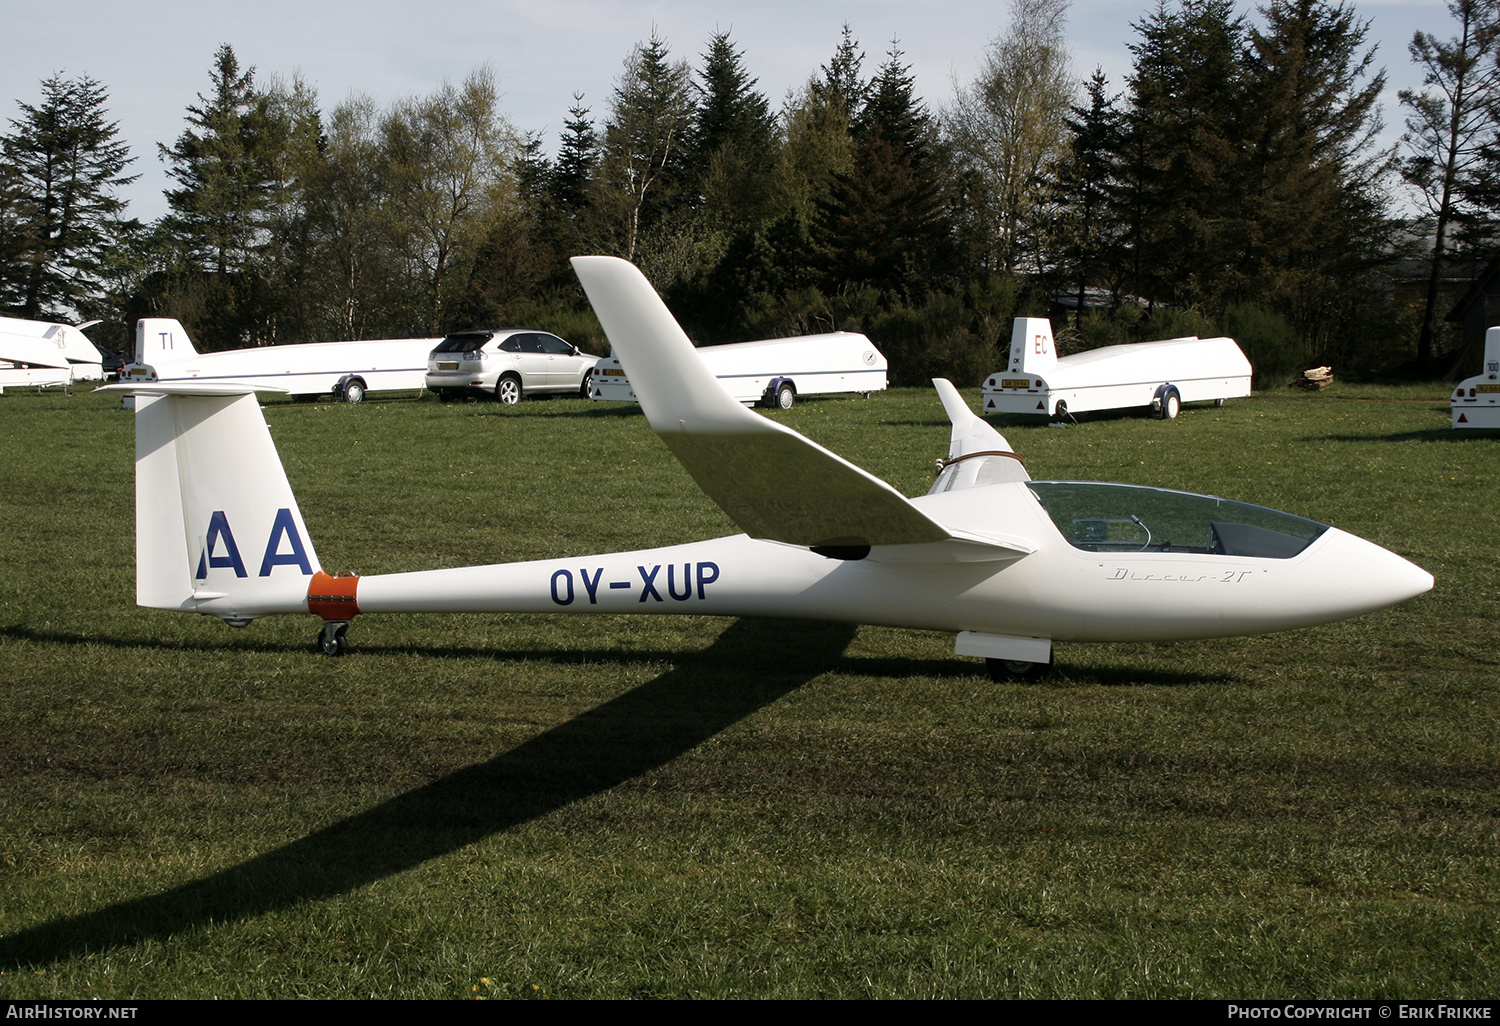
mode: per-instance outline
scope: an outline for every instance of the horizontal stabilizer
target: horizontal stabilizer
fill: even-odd
[[[259,382],[224,380],[203,381],[182,380],[169,382],[139,381],[100,386],[93,391],[114,392],[142,395],[227,396],[233,396],[264,392],[283,394],[290,393],[290,389],[284,386]]]

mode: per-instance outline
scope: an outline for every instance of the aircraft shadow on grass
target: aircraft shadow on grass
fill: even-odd
[[[1493,440],[1496,436],[1496,431],[1480,429],[1468,431],[1456,431],[1446,426],[1438,429],[1433,429],[1397,432],[1383,435],[1377,434],[1336,434],[1309,436],[1302,438],[1303,442],[1343,442],[1364,443],[1373,441],[1392,442],[1437,442],[1462,443],[1474,438]]]
[[[486,762],[472,765],[243,863],[155,895],[123,901],[85,914],[35,926],[0,938],[0,968],[12,970],[170,937],[209,924],[243,920],[300,903],[334,897],[408,870],[611,789],[667,763],[836,666],[857,628],[851,625],[742,619],[734,622],[704,652],[680,658],[679,666]]]
[[[359,651],[368,657],[417,655],[436,660],[499,658],[511,661],[542,661],[558,664],[584,663],[630,665],[683,659],[682,650],[601,648],[531,649],[462,646],[435,643],[431,646],[362,644]],[[305,653],[310,647],[304,643],[279,643],[243,636],[227,642],[213,639],[190,641],[80,634],[14,625],[0,628],[0,639],[38,644],[104,646],[123,650],[222,653],[228,650],[253,650],[259,652]],[[941,679],[974,679],[973,662],[960,658],[935,658],[843,655],[822,671],[894,680],[922,677]],[[1105,668],[1063,667],[1064,681],[1077,685],[1161,687],[1232,685],[1242,680],[1231,674],[1151,668],[1148,672],[1134,667]],[[793,622],[810,631],[820,625],[816,621],[763,621],[768,633]],[[739,622],[761,622],[754,618],[745,618]]]

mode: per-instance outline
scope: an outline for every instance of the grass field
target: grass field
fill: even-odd
[[[0,997],[1281,997],[1496,997],[1500,967],[1500,715],[1497,638],[1500,438],[1450,432],[1442,390],[1339,386],[1315,397],[1286,391],[1184,412],[1177,422],[1106,416],[1069,428],[999,423],[1036,477],[1123,480],[1221,494],[1329,522],[1400,552],[1437,576],[1434,592],[1382,614],[1290,634],[1181,644],[1059,645],[1055,673],[1039,685],[994,684],[942,634],[797,622],[676,617],[360,616],[342,661],[313,654],[313,617],[264,619],[239,632],[211,619],[133,606],[132,422],[115,397],[7,392],[0,407]],[[371,573],[646,547],[733,533],[631,407],[572,401],[446,405],[432,401],[268,407],[267,416],[325,568]],[[925,491],[948,430],[935,394],[915,390],[807,403],[774,415],[913,495]]]

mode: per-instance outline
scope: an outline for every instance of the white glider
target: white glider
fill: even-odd
[[[868,394],[888,388],[888,360],[865,335],[841,331],[824,334],[707,346],[693,350],[725,389],[741,403],[788,409],[801,397],[847,393]],[[613,354],[600,360],[592,375],[590,398],[603,401],[637,401],[619,358]]]
[[[133,358],[121,368],[121,380],[140,385],[196,382],[273,392],[312,396],[325,394],[356,404],[371,392],[419,390],[425,388],[429,354],[442,341],[439,337],[285,344],[203,353],[198,353],[182,324],[171,318],[143,318],[137,322]]]
[[[706,492],[745,533],[730,537],[633,552],[363,577],[324,574],[253,394],[229,384],[217,396],[169,384],[137,387],[137,599],[144,606],[215,615],[236,626],[269,614],[311,612],[325,621],[319,643],[329,655],[345,651],[347,623],[360,612],[488,612],[698,614],[816,619],[954,631],[958,654],[986,657],[993,675],[1025,675],[1051,666],[1053,641],[1156,641],[1248,634],[1308,626],[1380,609],[1430,590],[1433,577],[1392,552],[1330,527],[1273,510],[1201,495],[1119,484],[1032,481],[1007,441],[970,410],[950,383],[934,382],[953,426],[949,452],[928,495],[912,499],[796,432],[744,407],[719,386],[652,287],[632,265],[612,257],[578,257],[574,266],[652,426]]]
[[[982,388],[982,407],[985,413],[1055,416],[1134,407],[1150,407],[1158,418],[1175,419],[1183,402],[1209,401],[1222,405],[1225,399],[1251,395],[1252,367],[1233,339],[1192,337],[1110,346],[1063,357],[1058,356],[1049,321],[1044,318],[1017,318],[1014,322],[1008,367],[987,377]]]
[[[102,355],[83,333],[84,329],[100,322],[92,321],[76,326],[52,322],[0,317],[0,392],[7,386],[43,387],[68,384],[81,380],[98,380],[103,378]]]

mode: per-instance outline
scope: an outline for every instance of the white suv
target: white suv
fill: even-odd
[[[426,387],[444,397],[460,391],[478,391],[492,394],[502,403],[513,404],[528,396],[553,395],[576,395],[588,398],[590,377],[598,358],[551,334],[528,329],[497,329],[493,330],[471,330],[449,334],[429,355]]]

